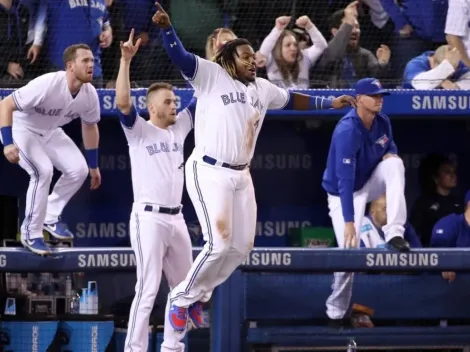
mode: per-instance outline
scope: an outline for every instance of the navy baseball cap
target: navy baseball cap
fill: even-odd
[[[379,80],[375,78],[363,78],[357,82],[355,86],[355,90],[356,94],[369,95],[390,95],[390,93],[383,89],[381,84]]]

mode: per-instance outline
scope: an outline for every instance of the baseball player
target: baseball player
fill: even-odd
[[[370,203],[370,207],[369,212],[363,219],[360,231],[360,247],[367,248],[386,248],[388,247],[385,241],[385,235],[382,229],[387,223],[386,200],[386,195],[381,195],[380,197]],[[404,239],[407,241],[411,248],[421,248],[422,246],[421,242],[412,225],[407,222],[404,226]]]
[[[97,91],[91,84],[93,73],[93,55],[88,45],[79,44],[68,47],[64,52],[64,63],[67,70],[41,75],[23,87],[15,91],[0,103],[0,128],[5,157],[12,163],[18,163],[31,176],[26,198],[25,218],[21,227],[21,243],[33,252],[43,256],[51,251],[44,241],[42,231],[45,230],[55,237],[62,240],[73,240],[73,235],[60,219],[64,207],[82,185],[89,171],[91,178],[91,190],[97,189],[101,182],[98,160],[99,133],[97,124],[100,119],[100,106]],[[81,119],[83,142],[89,166],[79,149],[60,127],[77,118]],[[62,173],[51,194],[49,192],[54,167]]]
[[[159,288],[163,269],[171,289],[185,278],[191,267],[192,261],[192,248],[189,233],[183,216],[181,203],[184,180],[184,170],[183,145],[186,137],[192,128],[195,105],[194,100],[180,113],[176,115],[176,98],[171,85],[167,83],[155,83],[147,89],[147,104],[150,118],[148,122],[138,115],[131,101],[129,72],[131,61],[140,46],[141,38],[134,43],[134,30],[132,30],[127,42],[121,44],[121,59],[119,72],[116,84],[116,103],[120,113],[120,120],[128,142],[132,171],[134,202],[130,222],[130,233],[131,245],[136,256],[137,276],[136,292],[131,308],[124,352],[146,352],[148,348],[148,334],[149,318]],[[184,351],[184,344],[180,342],[185,334],[173,331],[170,327],[165,329],[162,351]],[[167,312],[171,302],[168,300]]]
[[[198,101],[196,109],[195,138],[195,148],[186,164],[186,186],[201,225],[203,235],[206,242],[203,249],[196,259],[184,281],[171,291],[171,308],[167,317],[174,329],[178,331],[184,330],[188,316],[196,327],[201,327],[201,304],[209,300],[214,288],[226,280],[245,259],[253,248],[255,233],[257,208],[249,166],[260,129],[268,109],[295,109],[300,110],[315,109],[342,108],[356,103],[352,97],[344,96],[331,100],[316,96],[310,96],[286,91],[263,79],[256,77],[255,53],[248,40],[238,38],[223,45],[217,52],[213,62],[201,58],[186,51],[172,28],[168,14],[157,4],[159,9],[152,19],[162,31],[163,41],[168,54],[194,88]]]
[[[376,78],[365,78],[358,81],[355,88],[356,92],[357,108],[350,111],[338,122],[333,133],[322,184],[328,195],[328,207],[338,245],[342,248],[358,248],[360,229],[365,211],[366,204],[386,193],[386,206],[387,222],[383,229],[387,243],[392,247],[400,251],[409,251],[409,244],[403,239],[404,227],[407,213],[404,193],[405,179],[403,162],[397,155],[397,148],[393,139],[391,124],[387,116],[381,112],[384,95],[388,95]],[[335,273],[332,295],[327,300],[327,314],[330,319],[330,325],[340,327],[344,322],[344,316],[349,306],[351,296],[353,273]]]
[[[470,0],[448,0],[448,10],[446,19],[445,30],[447,42],[452,48],[456,48],[460,54],[461,61],[468,67],[470,67],[470,31],[469,27],[470,17]]]

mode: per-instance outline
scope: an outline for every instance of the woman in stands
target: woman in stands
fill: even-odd
[[[307,16],[301,16],[295,21],[296,26],[306,30],[313,44],[313,45],[302,50],[300,48],[294,32],[286,29],[291,20],[291,16],[282,16],[276,19],[275,26],[271,32],[264,40],[259,52],[267,58],[266,66],[268,79],[273,83],[284,88],[301,89],[305,89],[309,88],[309,70],[319,58],[328,45],[327,42],[321,33]]]
[[[206,42],[205,51],[207,60],[212,60],[212,59],[219,48],[227,42],[238,38],[233,31],[227,28],[217,28],[209,35]],[[255,57],[256,65],[260,68],[264,67],[266,62],[266,57],[257,52]]]

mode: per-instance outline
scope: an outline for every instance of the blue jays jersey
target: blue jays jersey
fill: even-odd
[[[47,38],[48,58],[57,68],[64,69],[63,57],[63,53],[66,48],[71,45],[81,43],[89,45],[93,53],[95,61],[94,78],[102,77],[102,73],[100,55],[101,55],[100,42],[99,38],[106,20],[107,12],[105,4],[105,0],[55,0],[48,2],[48,29]]]
[[[353,193],[361,189],[369,179],[377,165],[381,162],[384,155],[388,153],[397,154],[397,149],[393,139],[391,124],[387,116],[381,113],[376,114],[370,130],[366,128],[354,109],[353,109],[338,122],[333,133],[327,160],[327,165],[323,175],[322,185],[326,192],[332,195],[340,196],[346,222],[354,220]]]
[[[408,89],[413,89],[411,82],[418,74],[432,70],[429,60],[429,56],[433,55],[435,51],[427,51],[421,55],[416,57],[409,61],[405,68],[404,72],[403,81],[403,88]],[[454,73],[450,78],[451,81],[455,81],[470,71],[461,61]]]
[[[466,248],[470,247],[470,227],[463,214],[451,214],[444,217],[435,224],[432,232],[431,243],[431,247],[455,248],[453,247],[462,248]]]

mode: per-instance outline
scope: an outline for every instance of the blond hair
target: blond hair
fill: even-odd
[[[233,31],[227,28],[216,28],[207,38],[205,48],[206,59],[209,60],[213,60],[216,54],[216,53],[214,49],[214,41],[217,37],[220,34],[224,33],[229,34],[236,38],[237,36],[235,35]]]

